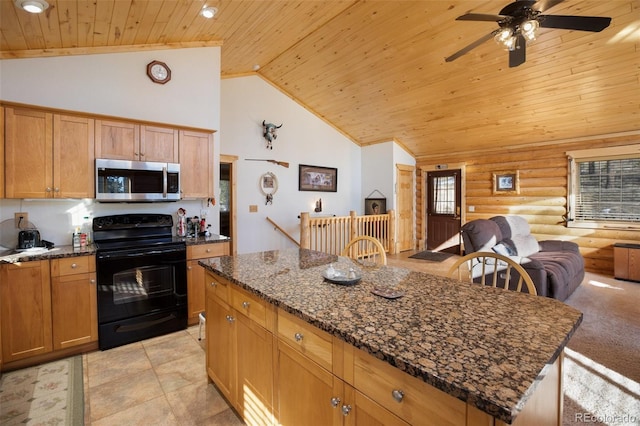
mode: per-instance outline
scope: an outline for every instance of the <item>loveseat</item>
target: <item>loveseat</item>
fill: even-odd
[[[535,285],[538,295],[554,298],[563,301],[580,285],[585,275],[583,258],[576,243],[566,241],[554,240],[537,241],[530,233],[530,227],[526,219],[519,216],[496,216],[489,219],[476,219],[465,224],[461,230],[465,252],[491,251],[514,258],[530,275]]]

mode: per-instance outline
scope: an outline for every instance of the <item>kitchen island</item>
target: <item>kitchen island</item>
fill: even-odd
[[[333,345],[328,348],[330,362],[323,366],[322,357],[314,359],[312,345],[299,347],[301,353],[329,371],[348,389],[362,399],[371,400],[392,413],[392,419],[414,424],[444,424],[444,420],[432,416],[440,409],[453,412],[451,424],[475,424],[479,422],[517,424],[560,424],[562,401],[562,352],[583,318],[581,313],[557,300],[465,283],[442,277],[395,267],[361,267],[349,259],[303,249],[292,249],[200,260],[211,281],[207,289],[207,340],[212,320],[220,307],[229,309],[223,317],[229,322],[244,320],[243,308],[248,312],[261,302],[259,325],[274,336],[269,343],[269,334],[260,336],[267,349],[272,347],[273,378],[261,378],[274,389],[262,392],[263,403],[276,421],[282,422],[290,392],[282,388],[287,371],[280,365],[292,348],[312,335],[298,332],[288,342],[286,333],[306,324],[329,336]],[[370,383],[382,377],[381,387],[389,374],[402,371],[399,381],[417,389],[425,399],[438,400],[436,406],[412,412],[411,404],[422,397],[398,388],[388,392],[394,401],[385,401],[386,394],[378,396]],[[322,277],[329,264],[341,272],[353,267],[362,278],[356,285],[347,286],[329,283]],[[376,286],[404,293],[401,298],[387,299],[371,293]],[[208,374],[220,389],[219,373],[208,367],[216,349],[207,343]],[[239,389],[248,386],[239,373],[234,384],[233,377],[226,382]],[[245,349],[237,340],[231,355],[239,356]],[[233,404],[246,421],[246,405]],[[342,414],[346,416],[354,404],[342,405]],[[266,349],[262,356],[271,356]]]

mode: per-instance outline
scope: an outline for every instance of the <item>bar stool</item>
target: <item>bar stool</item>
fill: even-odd
[[[202,312],[198,314],[199,320],[199,325],[198,340],[202,340],[202,326],[206,324],[205,312]]]

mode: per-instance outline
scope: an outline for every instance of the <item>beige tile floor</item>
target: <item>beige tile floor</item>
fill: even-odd
[[[104,351],[93,352],[83,356],[85,399],[85,425],[99,426],[110,425],[243,425],[241,421],[212,384],[208,383],[205,367],[205,353],[203,343],[198,341],[198,327],[194,326],[183,331]],[[410,259],[407,257],[415,251],[389,256],[388,264],[444,275],[455,258],[448,259],[441,263]]]
[[[85,425],[99,426],[108,425],[241,425],[244,424],[231,409],[212,384],[208,383],[205,367],[205,353],[202,342],[198,342],[198,326],[186,330],[108,350],[89,353],[83,356],[85,400]]]

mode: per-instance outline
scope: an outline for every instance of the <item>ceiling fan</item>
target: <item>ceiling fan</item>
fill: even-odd
[[[484,36],[445,59],[446,62],[451,62],[492,38],[505,47],[509,52],[509,67],[517,67],[526,61],[526,42],[535,39],[538,27],[597,32],[601,31],[609,26],[612,18],[606,17],[559,15],[545,15],[541,13],[563,1],[564,0],[517,0],[505,6],[497,15],[488,14],[470,13],[460,16],[455,20],[470,21],[490,21],[498,23],[499,28]]]

